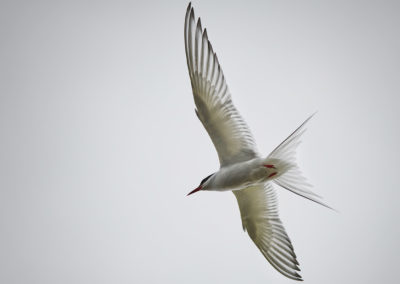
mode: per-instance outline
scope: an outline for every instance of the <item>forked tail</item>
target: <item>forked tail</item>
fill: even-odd
[[[284,188],[307,199],[334,210],[334,209],[327,205],[321,201],[322,197],[316,194],[310,190],[311,186],[303,176],[296,162],[296,149],[301,142],[300,137],[306,131],[305,125],[314,115],[315,113],[308,118],[288,137],[270,153],[268,157],[265,159],[266,167],[272,167],[272,165],[277,167],[281,173],[277,175],[272,181]]]

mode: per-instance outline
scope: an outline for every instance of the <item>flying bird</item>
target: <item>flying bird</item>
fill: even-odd
[[[312,116],[308,118],[288,137],[280,144],[266,157],[259,154],[252,134],[246,123],[234,105],[218,59],[208,38],[207,30],[203,29],[200,18],[196,22],[193,8],[189,2],[185,18],[184,31],[185,47],[187,63],[196,109],[196,114],[208,133],[217,151],[220,163],[220,169],[202,180],[197,188],[187,195],[200,191],[232,191],[236,197],[239,206],[243,227],[260,251],[273,267],[288,278],[301,281],[302,277],[298,273],[300,269],[293,247],[279,217],[274,184],[315,202],[330,208],[321,201],[321,197],[310,190],[311,186],[301,174],[295,158],[296,149],[305,130],[305,126]]]

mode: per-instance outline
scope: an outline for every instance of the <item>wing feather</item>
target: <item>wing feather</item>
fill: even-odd
[[[297,273],[300,269],[292,244],[279,218],[276,198],[274,189],[271,183],[266,183],[262,185],[251,186],[242,190],[233,192],[237,199],[241,215],[243,228],[247,231],[250,237],[261,252],[274,268],[287,277],[292,279],[302,281],[301,276]]]
[[[208,38],[207,30],[202,28],[200,17],[196,25],[193,7],[189,4],[185,18],[185,29],[184,27],[186,57],[196,109],[196,113],[209,135],[217,151],[220,161],[221,167],[234,163],[248,160],[259,156],[254,139],[249,128],[233,104],[232,99],[216,54],[213,50],[212,46]]]

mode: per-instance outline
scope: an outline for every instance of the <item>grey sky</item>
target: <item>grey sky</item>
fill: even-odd
[[[14,1],[2,0],[0,7],[0,283],[295,283],[273,270],[242,229],[238,207],[232,193],[207,192],[185,197],[203,178],[218,168],[218,159],[212,144],[201,124],[196,118],[184,53],[183,26],[188,1]],[[314,111],[319,111],[309,125],[299,152],[299,162],[305,174],[326,202],[339,210],[339,214],[278,189],[281,216],[295,249],[306,283],[396,283],[400,254],[399,205],[400,191],[398,177],[399,163],[400,25],[400,1],[221,1],[193,1],[196,15],[200,16],[217,53],[236,105],[250,126],[262,152],[266,155]]]

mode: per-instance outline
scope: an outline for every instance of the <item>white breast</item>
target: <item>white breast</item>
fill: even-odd
[[[234,164],[229,166],[223,167],[212,177],[206,187],[206,190],[222,191],[233,190],[239,190],[251,185],[260,183],[264,181],[266,177],[266,169],[262,167],[262,159],[256,158],[251,160],[244,162]]]

